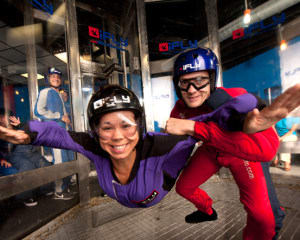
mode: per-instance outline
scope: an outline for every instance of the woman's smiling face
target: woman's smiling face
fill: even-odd
[[[98,125],[97,130],[99,138],[100,145],[110,156],[112,160],[120,161],[121,160],[127,160],[134,156],[135,156],[135,148],[138,142],[139,138],[139,132],[137,128],[138,127],[136,122],[134,113],[131,111],[125,111],[117,111],[105,114],[101,118]]]

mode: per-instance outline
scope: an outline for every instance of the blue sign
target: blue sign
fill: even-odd
[[[169,53],[178,53],[184,50],[192,48],[196,48],[198,47],[198,43],[197,40],[193,41],[189,40],[187,45],[184,45],[183,41],[167,42],[163,43],[159,43],[159,51],[162,53],[168,52]]]
[[[30,0],[30,4],[36,8],[48,13],[48,14],[53,15],[53,6],[52,4],[48,4],[47,1],[47,0]]]
[[[113,48],[119,49],[121,51],[126,51],[126,49],[125,49],[128,45],[128,39],[124,39],[121,37],[120,36],[120,41],[117,41],[115,35],[109,32],[104,31],[100,29],[90,26],[88,26],[89,30],[89,36],[97,39],[98,40],[91,39],[90,42]],[[109,43],[105,40],[111,40],[112,42],[112,44]]]
[[[250,25],[249,27],[245,28],[241,28],[237,29],[232,32],[232,36],[233,40],[238,39],[246,39],[271,30],[273,29],[280,24],[282,24],[285,20],[286,18],[285,13],[283,13],[278,17],[276,16],[272,16],[272,20],[271,23],[267,24],[262,20],[258,22],[256,22]]]

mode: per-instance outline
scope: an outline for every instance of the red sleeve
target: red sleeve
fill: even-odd
[[[279,140],[277,135],[275,131],[271,128],[258,133],[250,134],[246,134],[242,132],[231,132],[220,129],[216,123],[210,122],[206,123],[202,122],[196,122],[195,124],[194,133],[195,131],[194,137],[201,140],[206,144],[215,148],[220,151],[228,153],[236,157],[244,159],[250,161],[255,161],[264,162],[271,161],[276,154],[279,146]]]
[[[229,88],[219,87],[228,93],[231,97],[236,97],[241,95],[247,93],[246,89],[242,88]]]

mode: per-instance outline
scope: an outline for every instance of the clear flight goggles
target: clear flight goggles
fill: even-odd
[[[109,140],[115,138],[123,138],[121,137],[129,138],[133,137],[136,133],[137,131],[138,125],[135,120],[132,120],[128,118],[121,113],[117,115],[119,116],[117,121],[110,121],[104,122],[99,124],[98,128],[99,138],[105,140]]]
[[[207,86],[210,82],[210,78],[208,77],[199,76],[195,78],[185,79],[183,79],[179,80],[178,85],[179,88],[183,91],[188,91],[191,85],[197,90],[199,90]]]

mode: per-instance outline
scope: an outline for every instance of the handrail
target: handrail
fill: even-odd
[[[65,177],[72,175],[78,172],[78,165],[77,160],[74,161],[58,164],[52,166],[40,168],[2,177],[0,177],[0,200],[8,198],[25,191],[30,190],[35,188]]]

